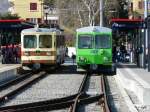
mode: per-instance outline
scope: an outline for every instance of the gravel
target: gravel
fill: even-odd
[[[68,75],[62,74],[52,74],[43,79],[39,82],[33,85],[25,91],[18,95],[12,100],[5,104],[5,106],[12,105],[27,103],[35,102],[38,101],[42,101],[50,99],[59,98],[72,95],[73,94],[77,93],[79,87],[82,80],[84,76],[83,75],[71,74],[66,74]]]
[[[86,93],[92,95],[100,94],[101,92],[101,78],[100,77],[102,76],[91,76],[88,84],[86,87]],[[89,104],[81,107],[79,111],[80,112],[101,112],[102,110],[101,106],[97,103],[99,102],[94,102],[96,103]]]

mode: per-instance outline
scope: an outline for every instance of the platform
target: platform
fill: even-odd
[[[21,67],[21,64],[0,64],[0,84],[5,81],[10,79],[11,78],[15,77],[19,74],[17,74],[17,69]]]
[[[117,71],[117,75],[116,75],[120,81],[121,81],[124,88],[131,91],[136,95],[138,99],[141,103],[143,105],[150,105],[150,97],[149,99],[150,93],[150,72],[149,72],[146,70],[142,68],[138,68],[135,64],[123,64],[119,63],[118,66]]]

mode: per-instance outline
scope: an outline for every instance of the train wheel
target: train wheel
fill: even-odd
[[[33,69],[35,69],[36,70],[41,68],[41,64],[37,63],[33,64]]]

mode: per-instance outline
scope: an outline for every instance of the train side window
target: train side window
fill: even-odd
[[[24,48],[36,48],[37,46],[37,40],[36,35],[24,35]]]

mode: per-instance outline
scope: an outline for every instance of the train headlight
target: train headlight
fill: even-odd
[[[106,57],[104,57],[104,61],[106,62],[110,60]]]
[[[51,54],[51,52],[47,52],[46,55],[50,56]]]
[[[79,57],[79,61],[83,62],[87,62],[87,59],[83,57]]]
[[[24,54],[25,56],[29,56],[31,54],[27,51],[25,51]]]

